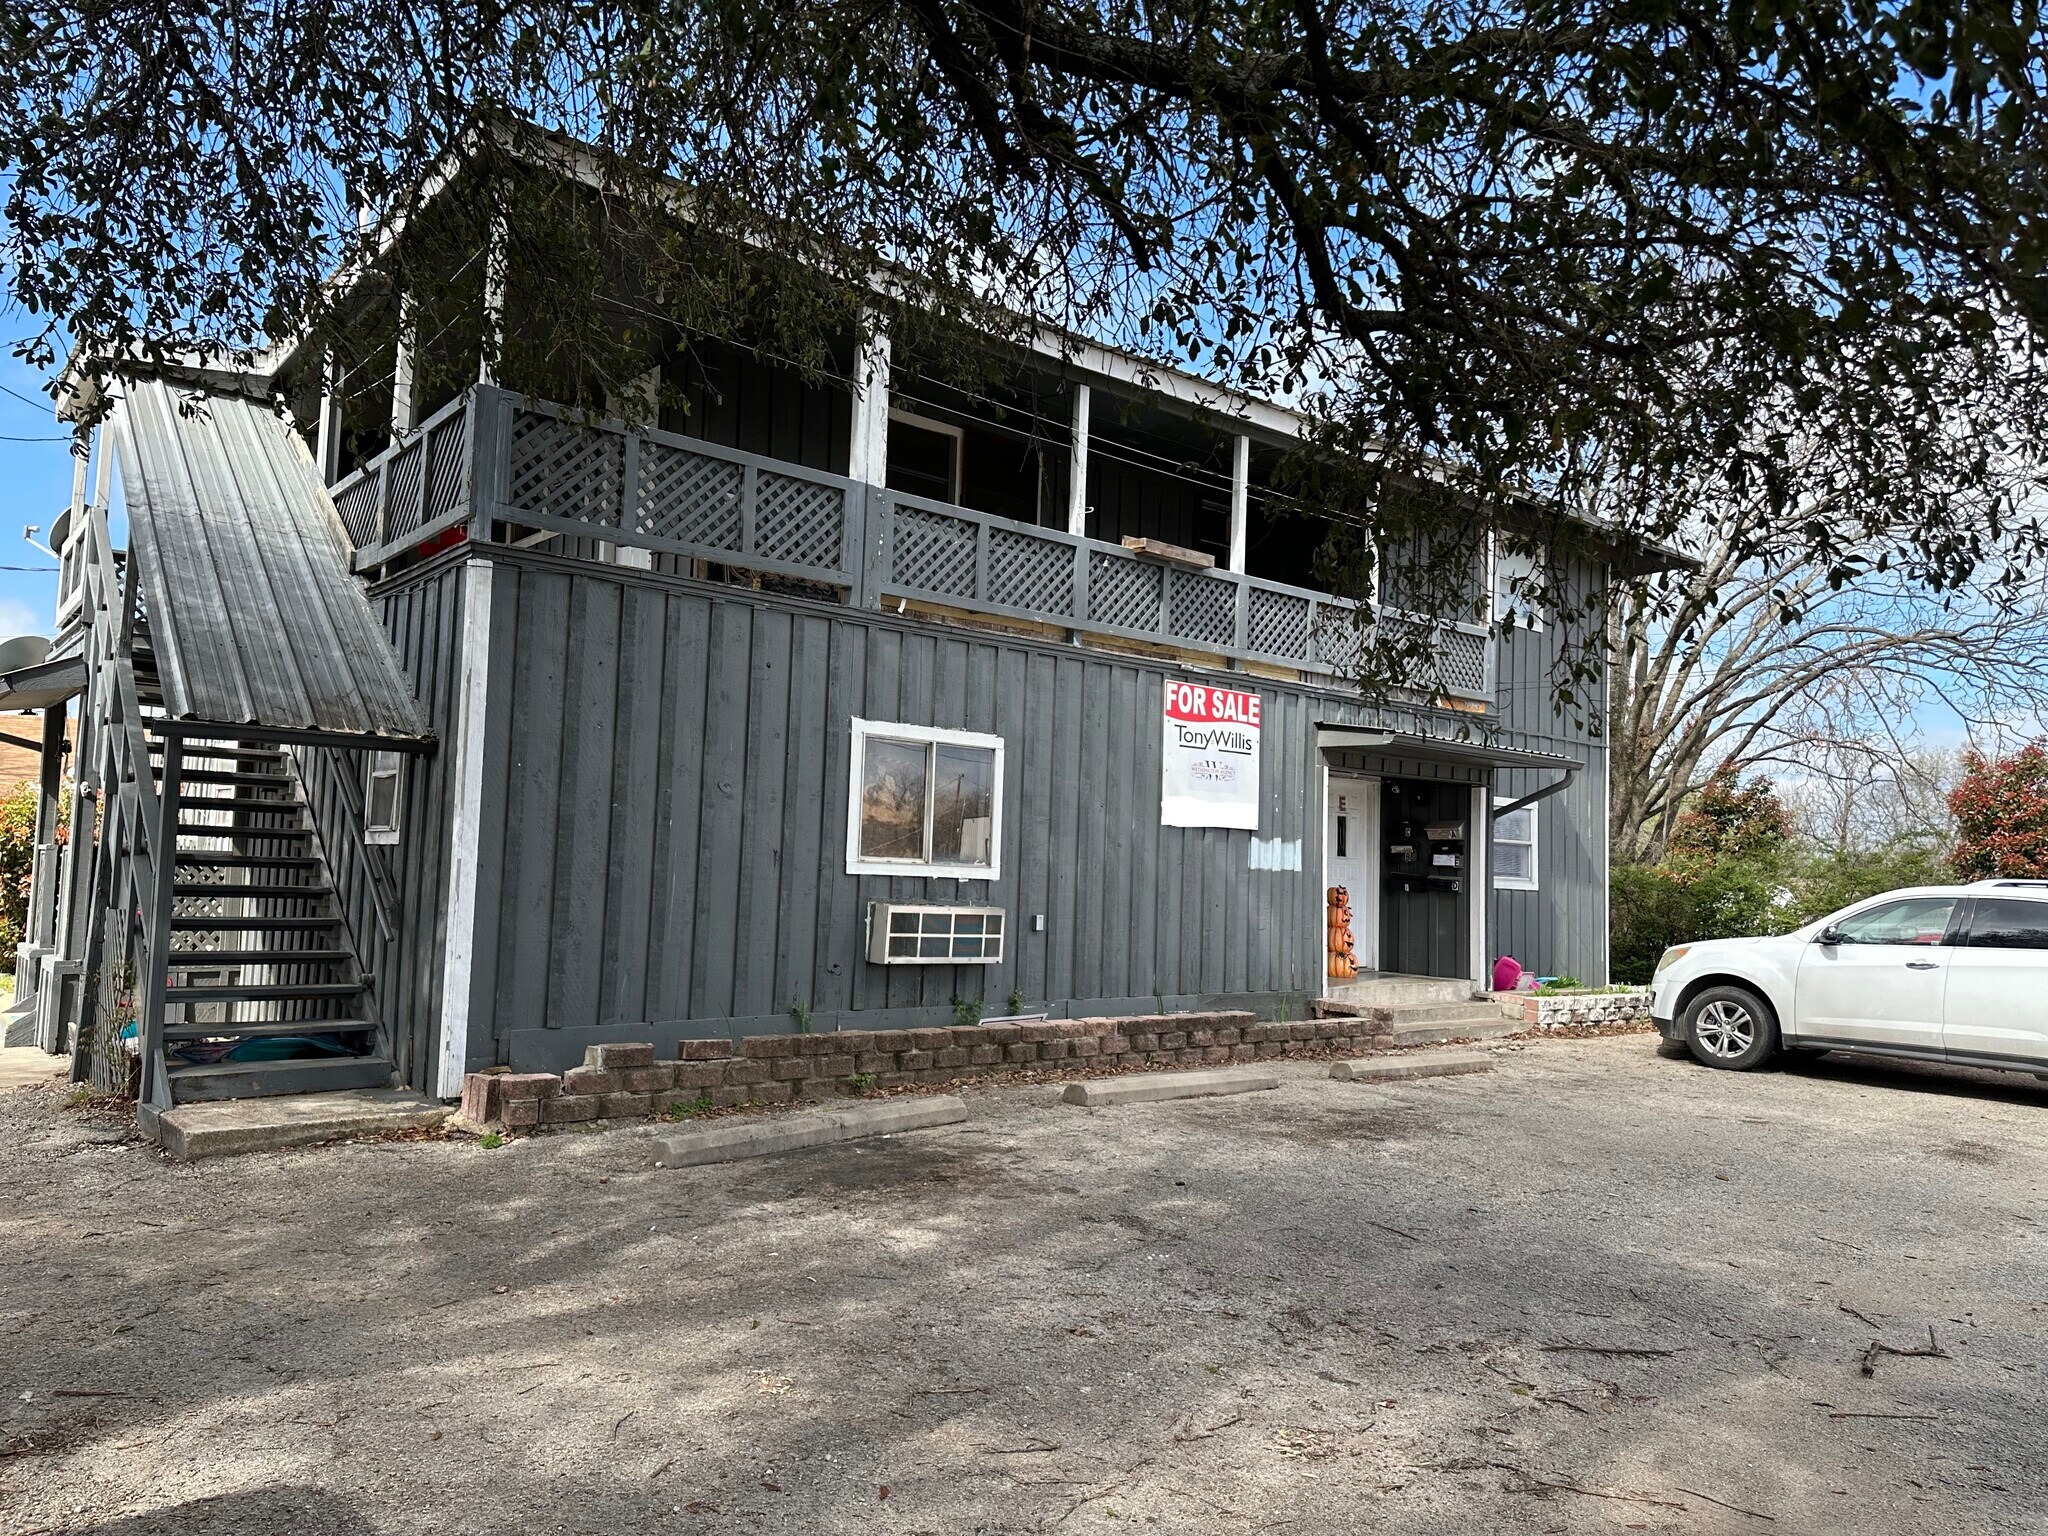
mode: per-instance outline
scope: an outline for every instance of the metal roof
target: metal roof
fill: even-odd
[[[167,718],[172,721],[375,738],[397,744],[429,739],[424,717],[384,628],[352,574],[343,528],[303,442],[267,406],[239,394],[198,393],[153,379],[127,382],[114,420],[130,533],[130,558],[136,561]]]

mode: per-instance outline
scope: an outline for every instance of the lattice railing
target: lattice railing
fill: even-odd
[[[535,530],[578,536],[600,534],[604,542],[713,561],[722,565],[846,587],[855,585],[856,491],[845,479],[657,430],[630,430],[620,422],[583,420],[549,404],[491,393],[488,401],[508,412],[502,428],[506,449],[502,488],[489,507],[493,518]]]
[[[1362,653],[1355,603],[1230,572],[1191,570],[1141,558],[1116,546],[904,494],[889,493],[881,514],[879,593],[921,596],[966,608],[1147,640],[1230,657],[1273,662],[1337,676],[1356,670]],[[1438,625],[1437,689],[1480,700],[1491,696],[1490,643],[1482,626]]]
[[[1357,668],[1360,643],[1355,605],[1339,598],[1221,570],[1194,570],[1139,557],[1119,546],[919,497],[857,485],[845,478],[659,430],[635,428],[480,385],[334,491],[337,508],[359,548],[359,568],[466,516],[511,525],[522,536],[556,534],[551,547],[572,557],[601,557],[605,548],[638,547],[666,557],[659,568],[691,574],[690,561],[709,562],[725,572],[781,576],[841,592],[856,605],[875,605],[885,597],[918,596],[951,606],[1341,677]],[[1421,624],[1435,633],[1436,690],[1469,698],[1490,698],[1492,648],[1485,629],[1382,614],[1383,621]]]
[[[472,455],[470,397],[462,394],[419,426],[329,489],[331,497],[351,544],[372,563],[419,539],[429,531],[460,521],[468,512],[468,472]]]

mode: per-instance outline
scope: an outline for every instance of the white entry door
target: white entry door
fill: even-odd
[[[1353,922],[1354,947],[1360,972],[1377,969],[1379,941],[1378,841],[1380,782],[1375,779],[1331,775],[1328,781],[1327,812],[1325,833],[1326,885],[1344,887],[1349,893]]]

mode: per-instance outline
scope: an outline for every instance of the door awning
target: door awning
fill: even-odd
[[[1562,776],[1530,793],[1492,808],[1494,820],[1559,793],[1570,785],[1584,765],[1581,759],[1479,742],[1446,740],[1418,733],[1339,726],[1318,725],[1316,742],[1319,751],[1348,750],[1390,754],[1406,758],[1442,761],[1472,767],[1555,770]]]
[[[1450,740],[1417,733],[1352,727],[1318,725],[1316,743],[1319,750],[1349,750],[1383,753],[1412,758],[1430,759],[1482,767],[1577,770],[1585,766],[1580,759],[1481,742]]]

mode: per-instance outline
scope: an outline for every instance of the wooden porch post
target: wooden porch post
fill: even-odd
[[[418,337],[417,303],[409,293],[400,297],[399,321],[392,391],[391,432],[395,441],[411,433],[417,425],[415,374]]]
[[[323,484],[331,486],[339,479],[342,422],[339,390],[341,384],[334,350],[330,347],[324,354],[322,362],[322,393],[318,417],[315,456]]]
[[[1076,385],[1074,403],[1070,459],[1067,531],[1077,536],[1086,536],[1088,503],[1088,461],[1092,391],[1087,383]]]
[[[504,216],[500,213],[491,217],[485,261],[483,336],[480,348],[479,383],[497,384],[503,343],[508,271],[508,229]]]
[[[1247,545],[1249,458],[1250,440],[1248,436],[1240,434],[1233,439],[1232,472],[1227,570],[1241,575],[1246,569]]]
[[[855,362],[853,383],[853,409],[848,478],[861,483],[885,486],[887,478],[887,447],[892,356],[891,341],[880,313],[871,310],[863,316],[863,327]]]

